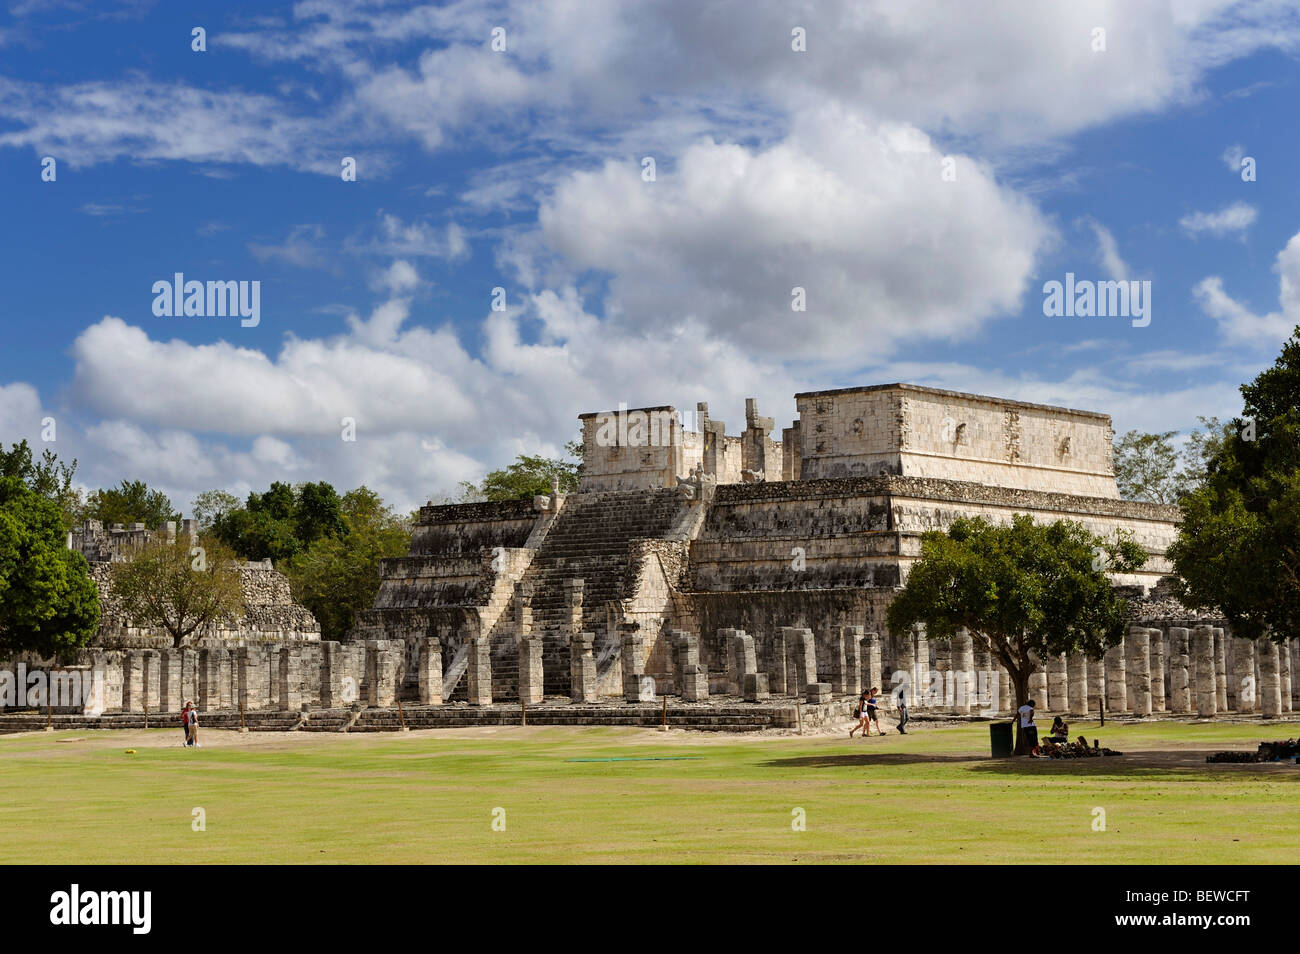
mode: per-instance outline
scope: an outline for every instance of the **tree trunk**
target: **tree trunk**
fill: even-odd
[[[1014,710],[1028,700],[1028,688],[1029,668],[1008,668],[1008,673],[1011,679],[1013,692],[1012,704]],[[1013,711],[1013,723],[1015,727],[1015,746],[1013,751],[1016,756],[1029,754],[1028,738],[1021,732],[1019,713]]]

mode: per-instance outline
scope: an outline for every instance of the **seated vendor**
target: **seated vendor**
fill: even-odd
[[[1049,740],[1055,743],[1062,744],[1068,743],[1068,725],[1060,716],[1056,716],[1051,727]]]

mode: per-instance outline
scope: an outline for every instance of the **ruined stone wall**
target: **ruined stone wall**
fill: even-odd
[[[802,434],[802,479],[890,474],[976,482],[1000,487],[1117,498],[1111,454],[1112,432],[1108,415],[899,384],[797,394]]]

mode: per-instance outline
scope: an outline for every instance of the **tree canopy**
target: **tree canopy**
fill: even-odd
[[[1129,572],[1145,563],[1146,554],[1138,544],[1122,535],[1108,541],[1093,535],[1079,524],[1067,520],[1037,525],[1028,515],[1016,515],[1010,524],[994,525],[981,518],[958,518],[945,533],[933,530],[923,535],[921,559],[911,567],[905,586],[887,610],[889,631],[906,634],[915,623],[924,623],[930,639],[951,639],[961,627],[990,649],[1009,674],[1017,704],[1026,700],[1029,676],[1040,660],[1063,653],[1080,653],[1095,658],[1123,637],[1124,601],[1116,594],[1106,572]]]
[[[62,655],[87,643],[97,628],[100,612],[97,590],[82,556],[66,547],[64,516],[55,501],[35,491],[17,476],[0,476],[0,652],[34,651],[43,656]]]
[[[18,479],[33,492],[59,506],[63,518],[65,529],[71,529],[79,518],[83,504],[78,493],[71,484],[77,467],[76,459],[69,465],[61,462],[51,450],[45,449],[39,459],[35,459],[30,447],[25,439],[6,452],[0,444],[0,477],[10,477]]]
[[[158,534],[128,561],[112,566],[112,593],[129,619],[163,628],[172,639],[174,647],[179,647],[197,631],[222,618],[242,614],[242,590],[233,553],[214,539],[201,537],[199,547],[193,548],[187,535],[179,534],[172,540]]]
[[[93,491],[87,499],[84,514],[84,518],[102,521],[106,524],[118,523],[123,524],[142,523],[151,530],[161,529],[168,521],[180,521],[181,515],[173,509],[170,499],[160,491],[150,489],[145,482],[123,480],[118,487]]]
[[[482,499],[500,501],[530,498],[551,493],[553,480],[558,479],[561,494],[577,491],[581,476],[580,444],[572,442],[565,447],[571,456],[577,456],[579,461],[520,454],[514,462],[503,468],[489,472],[477,488],[469,485]]]
[[[1177,538],[1167,551],[1178,576],[1174,592],[1190,606],[1217,606],[1233,626],[1234,633],[1246,638],[1269,636],[1278,640],[1294,634],[1300,619],[1300,457],[1300,327],[1284,346],[1274,365],[1243,386],[1244,412],[1224,430],[1217,447],[1209,448],[1205,482],[1182,500],[1183,514]]]
[[[265,493],[250,493],[243,508],[221,507],[226,501],[214,498],[206,502],[215,504],[211,524],[214,535],[246,560],[270,559],[277,564],[302,552],[318,539],[342,535],[347,530],[342,515],[340,497],[332,485],[324,481],[293,486],[282,482],[273,482]]]

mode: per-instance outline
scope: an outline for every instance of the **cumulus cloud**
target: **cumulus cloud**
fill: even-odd
[[[1247,203],[1238,200],[1214,212],[1194,212],[1184,216],[1179,220],[1179,224],[1188,235],[1195,236],[1205,233],[1218,237],[1233,235],[1244,237],[1244,233],[1257,219],[1257,210]]]
[[[1261,315],[1227,294],[1221,276],[1208,276],[1195,286],[1193,295],[1203,312],[1218,322],[1220,334],[1226,339],[1242,345],[1276,347],[1288,338],[1300,323],[1300,233],[1296,233],[1277,256],[1273,270],[1279,274],[1279,309]]]

